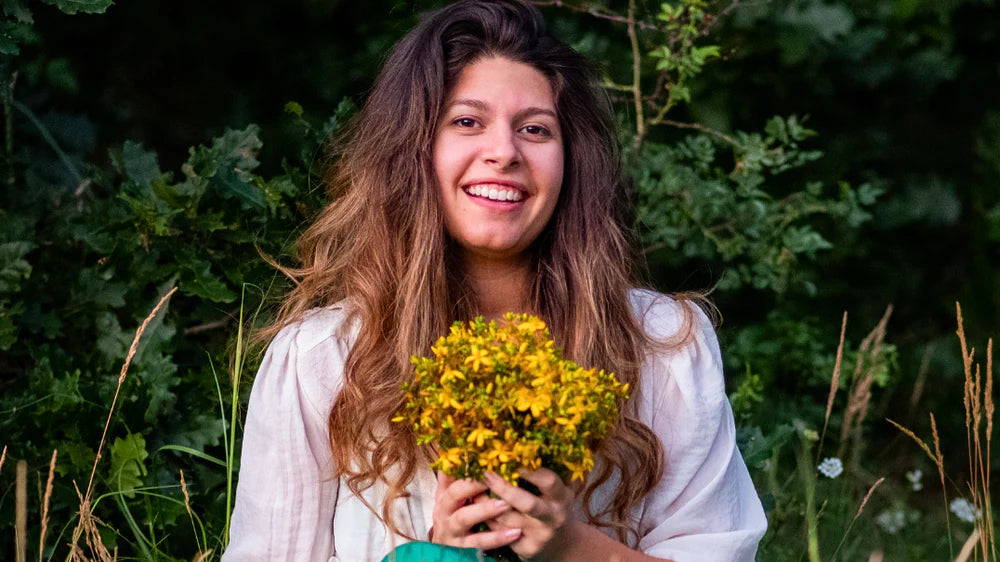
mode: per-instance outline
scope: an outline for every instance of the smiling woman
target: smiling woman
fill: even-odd
[[[297,282],[265,337],[273,338],[251,394],[228,560],[380,560],[401,543],[421,540],[484,550],[506,546],[524,560],[751,560],[767,522],[735,443],[733,421],[722,383],[720,356],[712,326],[692,295],[665,296],[639,288],[630,193],[623,179],[610,104],[588,62],[549,34],[537,9],[519,0],[466,0],[430,14],[394,47],[351,131],[336,147],[339,157],[327,180],[335,198],[300,240],[301,267],[286,270]],[[417,445],[413,428],[389,421],[406,403],[403,384],[414,380],[411,356],[424,355],[455,320],[498,317],[507,312],[531,313],[542,318],[566,357],[583,366],[610,369],[631,390],[606,438],[595,445],[594,470],[575,488],[546,468],[520,472],[539,492],[534,495],[488,473],[483,481],[456,481],[428,469],[437,452],[434,443]]]

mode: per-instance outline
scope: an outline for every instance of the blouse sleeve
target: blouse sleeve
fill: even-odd
[[[222,558],[224,562],[245,561],[327,561],[333,554],[333,519],[338,495],[338,480],[334,478],[327,426],[327,413],[340,386],[345,350],[335,334],[339,311],[324,310],[312,312],[306,319],[283,329],[270,345],[253,384],[244,431],[238,486],[230,530],[230,543]]]
[[[641,519],[639,549],[649,555],[677,561],[753,561],[759,541],[768,527],[766,518],[745,464],[736,445],[734,419],[725,391],[718,342],[710,322],[701,309],[661,297],[645,310],[644,323],[649,334],[660,340],[689,333],[687,340],[680,348],[652,354],[643,367],[643,393],[639,414],[661,440],[664,450],[664,473],[660,482],[647,496]]]

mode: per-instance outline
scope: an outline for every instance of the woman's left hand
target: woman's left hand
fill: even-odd
[[[513,551],[523,559],[556,560],[566,544],[571,544],[573,531],[578,523],[571,517],[570,508],[574,494],[553,471],[543,468],[533,471],[523,471],[521,477],[539,489],[540,495],[535,495],[521,488],[511,485],[495,474],[489,472],[485,478],[486,483],[495,494],[510,505],[513,509],[489,522],[491,528],[517,528],[522,530],[521,538],[509,545]]]

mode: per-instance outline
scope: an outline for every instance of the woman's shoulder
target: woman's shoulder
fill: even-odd
[[[699,415],[719,415],[725,395],[721,355],[712,320],[702,307],[705,302],[696,295],[666,295],[646,289],[632,290],[630,297],[637,319],[648,337],[641,371],[645,397],[642,405],[648,409],[648,415],[655,417],[658,412],[668,412],[676,409],[678,404],[685,404]]]
[[[357,323],[347,301],[342,301],[328,306],[313,308],[304,312],[301,316],[282,327],[269,345],[269,350],[280,351],[293,346],[299,354],[308,353],[318,348],[333,346],[347,351],[357,332]]]
[[[346,303],[338,303],[327,307],[315,308],[303,313],[301,317],[285,325],[270,342],[255,380],[255,387],[270,388],[272,392],[297,390],[319,411],[325,411],[332,399],[339,391],[343,382],[343,367],[357,332],[356,323]]]
[[[667,295],[648,288],[632,288],[629,293],[629,299],[636,319],[652,341],[670,347],[678,347],[690,342],[694,339],[715,341],[714,322],[705,309],[711,306],[705,298],[695,294]]]

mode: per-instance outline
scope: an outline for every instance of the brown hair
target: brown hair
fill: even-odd
[[[565,145],[565,179],[552,219],[530,249],[534,271],[528,303],[547,322],[564,355],[582,365],[613,370],[636,397],[641,392],[640,361],[651,344],[630,306],[629,290],[638,284],[630,191],[623,179],[611,104],[586,59],[548,34],[542,15],[532,5],[516,0],[458,2],[429,14],[393,48],[365,104],[336,150],[335,165],[325,179],[334,199],[298,241],[302,267],[286,270],[297,283],[283,304],[277,322],[263,333],[267,338],[311,308],[344,300],[359,331],[345,363],[344,383],[328,417],[335,468],[356,495],[380,479],[389,488],[384,506],[370,507],[393,532],[398,532],[390,507],[412,479],[419,464],[431,461],[434,451],[417,446],[410,428],[387,422],[404,403],[401,383],[413,377],[409,356],[425,353],[455,319],[468,319],[476,315],[476,297],[465,285],[455,245],[446,234],[432,164],[433,140],[448,91],[466,65],[484,57],[501,57],[533,66],[551,80]],[[636,417],[638,399],[623,405],[621,418],[599,449],[597,466],[581,493],[590,523],[615,528],[622,539],[633,526],[628,514],[659,481],[663,470],[662,447],[655,434]],[[593,514],[590,496],[617,471],[621,481],[609,506]]]

